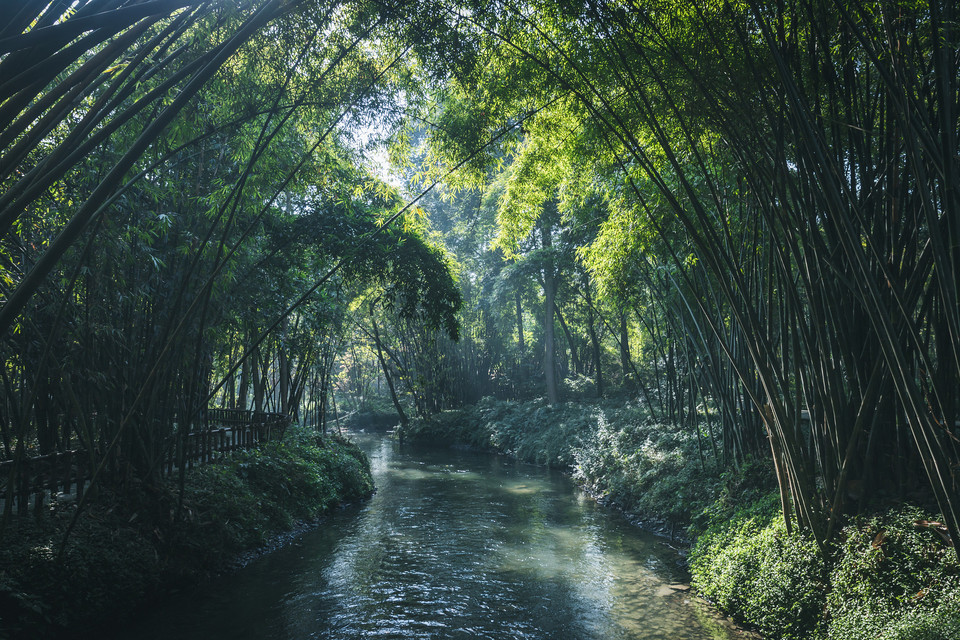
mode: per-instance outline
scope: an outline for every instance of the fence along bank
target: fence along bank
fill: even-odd
[[[19,447],[6,459],[0,462],[0,496],[3,518],[7,519],[15,513],[24,515],[31,511],[40,515],[46,500],[80,500],[87,489],[99,465],[104,462],[110,466],[119,467],[124,463],[115,456],[105,458],[103,453],[110,445],[105,439],[106,429],[100,429],[101,438],[91,447],[73,447],[73,437],[63,443],[60,450],[37,456],[30,455],[27,448]],[[174,436],[166,442],[166,452],[158,469],[161,477],[166,477],[182,466],[186,469],[220,459],[225,454],[237,450],[248,449],[282,436],[290,420],[285,414],[236,409],[207,409],[197,427],[184,432],[181,437]],[[96,421],[98,416],[91,416],[91,421]],[[121,469],[109,469],[118,474]]]

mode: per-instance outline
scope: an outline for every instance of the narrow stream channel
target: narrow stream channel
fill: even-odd
[[[271,640],[389,638],[585,639],[700,640],[733,638],[727,627],[687,593],[670,587],[687,580],[675,553],[660,540],[629,525],[620,515],[597,505],[561,474],[486,454],[402,447],[380,435],[355,434],[353,438],[370,456],[378,492],[369,502],[343,509],[289,545],[255,561],[243,569],[167,600],[117,637],[127,639],[258,639]]]

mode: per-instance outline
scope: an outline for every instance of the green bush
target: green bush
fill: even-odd
[[[374,490],[368,461],[362,451],[347,441],[336,437],[320,438],[308,430],[293,426],[282,441],[272,442],[253,450],[236,452],[218,464],[199,467],[191,472],[187,480],[184,501],[186,522],[176,530],[178,543],[188,548],[206,549],[205,556],[215,564],[222,558],[211,556],[209,549],[219,550],[221,556],[260,545],[271,535],[291,528],[295,522],[315,518],[338,502],[355,500],[370,494]]]
[[[43,637],[61,626],[97,619],[113,609],[133,606],[156,586],[160,569],[159,559],[150,545],[144,543],[142,532],[129,524],[129,516],[108,509],[94,511],[78,522],[59,560],[58,556],[71,515],[70,511],[55,512],[41,520],[31,518],[14,520],[3,530],[0,545],[4,552],[0,564],[0,637]]]
[[[960,570],[955,553],[932,526],[917,526],[927,524],[923,512],[908,505],[875,517],[858,519],[842,530],[837,560],[831,573],[832,590],[828,599],[831,622],[828,638],[832,640],[850,640],[867,637],[889,640],[954,640],[960,637]]]
[[[367,394],[358,405],[354,407],[345,415],[340,417],[340,423],[349,428],[365,428],[384,429],[392,427],[400,422],[399,415],[394,405],[389,397],[372,394]],[[328,418],[328,426],[333,428],[333,421]]]
[[[403,437],[411,441],[458,444],[484,450],[494,450],[529,462],[562,468],[571,466],[574,462],[573,449],[583,438],[588,436],[595,422],[592,405],[570,403],[552,406],[540,399],[524,403],[517,403],[484,398],[476,406],[465,409],[442,412],[425,420],[414,420],[403,430]]]
[[[235,462],[199,467],[188,476],[185,485],[182,514],[183,522],[180,527],[170,527],[170,547],[203,550],[218,550],[216,563],[221,555],[256,546],[264,542],[268,531],[269,518],[261,506],[261,502],[248,484],[236,473]],[[176,497],[171,486],[171,511],[176,511]],[[213,554],[208,553],[202,554],[208,557]]]
[[[859,640],[863,638],[874,640],[955,640],[960,637],[960,584],[954,579],[936,600],[931,599],[930,605],[885,608],[875,606],[859,610],[848,606],[843,614],[832,621],[828,636],[832,640]]]
[[[186,473],[182,502],[175,482],[121,499],[101,490],[101,499],[80,514],[60,562],[56,557],[73,513],[72,506],[53,510],[42,519],[16,518],[0,535],[0,637],[44,637],[58,630],[89,625],[109,614],[131,610],[160,585],[196,580],[210,571],[220,569],[239,552],[262,545],[271,536],[288,529],[296,520],[312,520],[338,502],[358,499],[372,493],[373,485],[366,456],[355,446],[338,438],[319,438],[311,432],[293,426],[283,440],[251,451],[235,452],[218,463],[196,467]]]
[[[724,509],[718,509],[708,528],[698,539],[689,558],[694,587],[723,610],[760,630],[766,637],[841,640],[957,640],[960,636],[960,569],[954,551],[924,518],[922,510],[904,506],[871,518],[859,518],[842,530],[830,562],[821,559],[813,542],[802,533],[787,537],[775,494],[771,494],[727,518]]]
[[[501,452],[525,461],[571,470],[576,480],[599,498],[637,516],[685,526],[716,499],[722,485],[721,467],[710,451],[701,457],[696,433],[679,427],[651,422],[643,410],[622,400],[584,401],[549,405],[542,399],[519,403],[485,398],[470,408],[443,412],[427,420],[410,421],[402,436],[413,441],[452,443]]]
[[[734,515],[731,519],[714,523],[697,541],[690,554],[690,564],[694,587],[705,597],[715,602],[718,607],[759,630],[765,636],[793,640],[817,637],[821,625],[825,602],[827,579],[825,567],[816,545],[809,536],[798,534],[787,536],[783,520],[777,508],[778,496],[770,495]]]
[[[720,466],[711,453],[699,451],[696,433],[671,425],[650,422],[640,410],[628,406],[619,408],[601,407],[596,416],[596,426],[591,437],[575,449],[574,476],[592,492],[624,510],[642,517],[668,521],[683,526],[689,524],[693,515],[703,510],[716,499],[720,484]]]
[[[452,410],[444,411],[426,419],[419,418],[411,419],[407,425],[401,430],[401,437],[411,442],[452,444],[467,446],[482,450],[495,450],[490,441],[490,434],[484,429],[479,413],[472,408],[465,410]]]
[[[695,539],[713,525],[728,521],[745,508],[758,507],[774,509],[779,513],[779,499],[772,492],[776,490],[772,459],[749,457],[736,468],[720,471],[714,491],[716,498],[701,509],[693,513],[688,532]]]

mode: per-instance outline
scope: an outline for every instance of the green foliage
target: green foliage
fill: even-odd
[[[858,519],[842,530],[837,561],[831,574],[832,589],[828,597],[831,621],[828,639],[843,640],[866,637],[888,640],[945,640],[960,637],[960,568],[955,555],[938,532],[937,526],[927,522],[922,511],[912,507],[904,507],[877,517]]]
[[[314,519],[338,503],[364,498],[374,491],[367,458],[356,446],[336,437],[320,438],[305,428],[292,427],[283,442],[275,442],[253,451],[236,452],[220,463],[198,467],[187,473],[180,519],[175,486],[123,499],[106,495],[82,514],[59,562],[56,556],[73,512],[71,507],[56,508],[44,519],[18,519],[0,533],[4,554],[0,559],[0,638],[26,632],[38,637],[65,628],[79,628],[141,604],[145,596],[165,584],[194,581],[212,571],[220,570],[240,552],[262,545],[272,536],[290,529],[295,522]]]
[[[694,539],[709,529],[732,519],[745,508],[772,509],[779,506],[779,497],[775,501],[772,491],[776,485],[771,458],[749,457],[736,468],[726,469],[720,473],[720,494],[702,510],[694,513],[688,532]]]
[[[271,534],[291,528],[296,522],[315,518],[339,502],[359,499],[370,494],[373,486],[364,454],[348,442],[334,438],[319,438],[305,429],[297,427],[290,430],[284,440],[270,443],[258,449],[234,453],[222,463],[199,468],[192,473],[187,484],[184,503],[187,509],[187,526],[178,531],[181,543],[186,547],[203,550],[203,557],[211,558],[210,549],[218,549],[223,557],[263,543]]]
[[[562,468],[571,467],[574,461],[574,448],[589,432],[593,421],[591,407],[572,403],[551,406],[541,399],[523,403],[510,402],[484,398],[474,408],[443,412],[427,420],[417,421],[404,431],[404,436],[413,440],[451,442],[502,452],[525,461]]]
[[[137,526],[136,515],[124,514],[113,508],[100,508],[80,520],[60,561],[56,557],[71,515],[71,510],[54,511],[45,519],[18,519],[5,528],[0,536],[0,546],[4,551],[0,563],[0,637],[43,637],[53,629],[95,620],[109,611],[133,607],[156,586],[160,571],[160,560],[151,543],[156,540]]]
[[[492,450],[488,435],[483,429],[475,413],[469,410],[460,409],[444,411],[425,418],[421,417],[411,419],[401,430],[402,438],[409,441],[427,443],[447,443],[484,450]]]
[[[177,541],[186,548],[191,548],[200,552],[211,547],[221,549],[226,553],[263,543],[270,520],[268,516],[269,506],[262,510],[250,484],[237,474],[233,464],[204,466],[191,474],[186,484],[184,500],[185,512],[190,531],[184,531]]]
[[[697,541],[690,555],[693,584],[701,594],[716,603],[718,607],[757,628],[766,636],[799,640],[808,638],[818,627],[825,602],[826,573],[815,543],[808,535],[787,536],[784,523],[778,509],[778,496],[771,494],[737,512],[731,519],[716,522]]]
[[[578,482],[598,497],[642,518],[669,522],[683,526],[714,502],[722,487],[721,469],[711,455],[706,455],[701,465],[696,435],[678,427],[651,422],[643,410],[618,401],[570,402],[551,406],[541,399],[520,403],[485,398],[472,408],[448,412],[412,423],[404,432],[404,437],[421,441],[450,442],[499,451],[529,462],[570,469]]]
[[[707,507],[717,496],[720,468],[711,456],[700,457],[696,434],[673,425],[650,422],[641,410],[634,408],[608,408],[597,414],[596,428],[590,439],[576,449],[575,476],[592,492],[622,509],[646,519],[666,520],[674,524],[687,525],[695,514]]]
[[[720,608],[760,630],[766,637],[806,639],[853,640],[880,638],[884,640],[949,640],[960,637],[960,572],[955,555],[918,508],[907,507],[896,509],[875,517],[858,519],[843,530],[831,561],[821,559],[809,534],[786,535],[777,494],[770,494],[731,514],[720,508],[692,550],[690,560],[694,586]]]
[[[913,606],[865,609],[848,608],[841,616],[834,618],[829,630],[828,638],[832,640],[857,640],[867,637],[878,640],[953,640],[960,637],[960,583],[955,579],[945,585],[937,598],[927,596],[928,603]]]
[[[341,424],[350,428],[357,429],[380,428],[387,429],[399,423],[399,416],[390,398],[384,395],[371,394],[361,396],[356,405],[356,410],[345,416],[341,416]],[[328,424],[328,429],[336,429],[332,422]]]
[[[582,375],[565,378],[561,383],[561,391],[562,397],[571,401],[575,400],[588,401],[596,398],[596,382],[592,379]]]
[[[457,314],[462,304],[462,297],[453,274],[453,264],[449,256],[438,246],[430,242],[415,228],[397,228],[402,219],[390,227],[382,226],[383,221],[375,215],[379,210],[368,210],[359,203],[352,203],[359,211],[351,211],[351,207],[337,208],[331,213],[329,201],[310,202],[311,213],[296,222],[293,234],[297,241],[314,247],[330,260],[346,258],[342,271],[349,279],[367,284],[377,284],[384,292],[386,305],[403,318],[419,318],[432,329],[442,331],[455,340],[459,334]],[[397,202],[386,202],[384,208]]]

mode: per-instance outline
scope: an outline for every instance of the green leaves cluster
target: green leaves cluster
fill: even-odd
[[[955,556],[936,531],[921,510],[911,507],[894,509],[872,518],[856,519],[842,530],[831,561],[825,568],[817,556],[816,546],[809,537],[788,536],[776,512],[776,498],[773,494],[728,518],[720,518],[700,537],[690,556],[695,588],[724,609],[768,635],[787,638],[825,638],[843,640],[866,637],[907,640],[946,639],[956,634],[956,617],[950,612],[956,601],[960,584]]]

